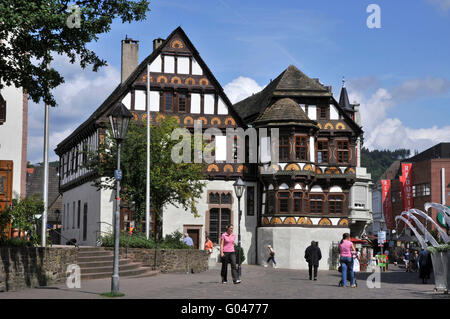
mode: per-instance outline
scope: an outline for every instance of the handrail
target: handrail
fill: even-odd
[[[71,240],[63,236],[62,233],[58,232],[57,230],[52,228],[48,225],[47,224],[47,228],[52,230],[58,234],[64,239],[70,242]],[[75,247],[79,248],[79,246],[76,242],[74,245]]]

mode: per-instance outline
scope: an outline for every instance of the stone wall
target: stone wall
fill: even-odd
[[[28,287],[46,286],[51,284],[65,282],[67,266],[76,263],[78,253],[78,249],[72,247],[62,248],[19,247],[0,247],[0,291],[18,290]]]
[[[186,249],[159,249],[127,248],[120,248],[120,254],[121,258],[130,258],[136,262],[140,262],[145,266],[151,267],[152,269],[159,270],[166,273],[177,272],[185,272],[196,273],[208,270],[208,260],[209,256],[204,250]]]

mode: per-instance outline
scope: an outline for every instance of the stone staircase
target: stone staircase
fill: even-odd
[[[81,280],[85,280],[107,278],[111,278],[113,271],[113,266],[114,256],[112,250],[106,250],[100,247],[80,247],[80,250],[78,254],[77,264],[81,269]],[[119,261],[119,277],[132,277],[136,278],[153,276],[160,272],[159,271],[155,271],[148,267],[143,266],[142,264],[133,262],[129,259],[121,258]]]

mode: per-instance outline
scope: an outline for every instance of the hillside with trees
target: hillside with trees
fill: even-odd
[[[366,167],[369,173],[371,173],[373,183],[374,181],[375,183],[386,170],[394,161],[399,160],[405,159],[410,157],[410,150],[404,149],[400,149],[392,151],[388,150],[375,150],[371,151],[366,148],[362,148],[361,157],[361,163],[362,167]]]

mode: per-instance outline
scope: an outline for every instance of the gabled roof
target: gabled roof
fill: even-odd
[[[310,120],[306,114],[298,104],[293,100],[289,98],[283,98],[278,100],[270,106],[254,121],[254,125],[257,126],[264,124],[287,125],[296,125],[300,124],[303,126],[317,126],[315,121]]]
[[[331,92],[317,80],[310,78],[293,65],[290,65],[287,69],[282,72],[279,76],[265,87],[262,91],[234,104],[234,108],[241,118],[245,120],[256,115],[260,115],[268,106],[274,96],[279,97],[284,95],[295,96],[332,96]]]
[[[222,87],[201,57],[196,49],[183,30],[179,25],[164,41],[164,42],[142,61],[138,66],[130,75],[125,82],[119,84],[116,88],[88,119],[83,123],[57,146],[55,151],[59,156],[63,148],[74,143],[81,132],[88,128],[93,129],[95,123],[101,116],[109,114],[110,109],[114,103],[123,99],[128,92],[135,81],[142,73],[146,71],[147,65],[152,63],[174,36],[178,34],[184,41],[191,51],[195,59],[199,64],[207,77],[211,80],[212,84],[217,88],[218,93],[227,106],[230,113],[236,120],[238,124],[244,127],[246,126],[240,117],[234,110],[232,104],[224,92]]]

